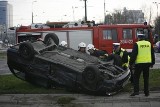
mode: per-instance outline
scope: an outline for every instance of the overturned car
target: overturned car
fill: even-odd
[[[81,90],[88,93],[112,95],[112,94],[117,92],[123,88],[127,83],[130,77],[130,71],[128,70],[124,70],[117,66],[110,63],[101,61],[97,58],[77,51],[66,47],[60,46],[58,46],[59,42],[59,41],[58,37],[54,34],[52,33],[47,35],[44,41],[28,41],[17,44],[9,48],[7,52],[7,60],[8,66],[11,72],[17,77],[28,82],[51,88],[54,87],[64,87],[68,89],[77,90]]]

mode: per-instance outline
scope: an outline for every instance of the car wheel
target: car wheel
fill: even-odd
[[[90,65],[91,66],[87,66],[84,71],[83,70],[82,77],[83,85],[88,88],[94,90],[98,89],[97,88],[97,86],[100,80],[100,74],[99,70],[96,66]]]
[[[19,53],[21,57],[27,60],[31,60],[34,56],[34,52],[35,54],[33,46],[32,47],[31,43],[27,42],[23,42],[25,43],[21,43],[19,47]]]
[[[12,64],[8,63],[8,67],[9,69],[12,73],[14,75],[18,78],[24,80],[25,80],[25,72],[18,71],[12,67]]]
[[[15,75],[15,74],[14,70],[10,64],[8,64],[8,67],[11,72]]]
[[[53,43],[57,45],[59,45],[59,40],[58,36],[54,33],[50,33],[46,35],[44,39],[44,42],[47,46],[53,44]]]

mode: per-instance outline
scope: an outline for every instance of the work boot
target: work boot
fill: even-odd
[[[139,94],[138,92],[137,92],[132,93],[130,96],[140,95]]]
[[[149,91],[144,91],[145,96],[148,97],[149,95]]]
[[[149,93],[145,93],[145,96],[148,97],[149,95]]]

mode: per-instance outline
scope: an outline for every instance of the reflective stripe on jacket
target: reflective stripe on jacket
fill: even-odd
[[[136,64],[141,63],[151,63],[151,43],[147,41],[143,41],[145,40],[136,42],[138,46],[138,52],[137,57],[135,62]]]

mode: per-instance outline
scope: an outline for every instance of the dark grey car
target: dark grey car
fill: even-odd
[[[7,52],[8,64],[8,66],[11,72],[17,77],[23,80],[40,85],[47,87],[63,87],[74,90],[78,90],[83,91],[88,93],[99,94],[105,94],[110,95],[122,89],[127,83],[130,77],[130,71],[128,70],[124,70],[117,66],[110,64],[111,63],[101,61],[97,58],[77,51],[72,49],[61,46],[58,46],[59,42],[58,37],[54,34],[50,34],[48,35],[52,38],[49,38],[43,42],[44,41],[33,41],[23,42],[14,46],[10,47]]]

